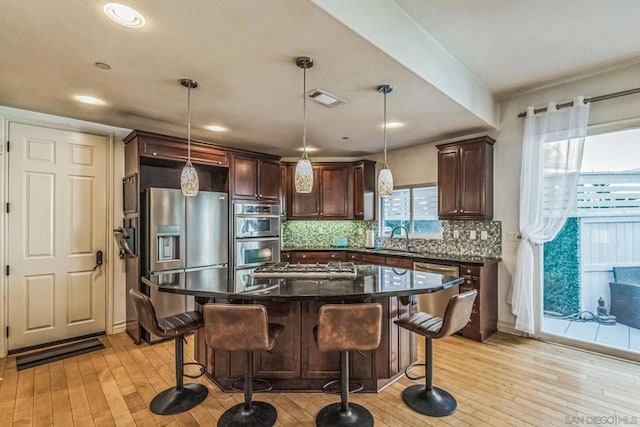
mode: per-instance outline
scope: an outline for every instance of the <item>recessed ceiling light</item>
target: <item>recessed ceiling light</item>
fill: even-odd
[[[97,105],[102,105],[106,103],[102,100],[91,96],[83,95],[77,95],[79,96],[74,96],[75,99],[81,102],[86,104]]]
[[[228,129],[225,127],[217,125],[208,125],[210,126],[206,126],[206,129],[216,132],[226,132]]]
[[[127,6],[116,3],[106,3],[103,8],[104,13],[111,19],[118,24],[132,28],[139,28],[145,25],[145,19],[139,12]]]
[[[398,128],[404,126],[404,123],[398,122],[387,122],[387,129],[396,128]],[[384,125],[380,126],[383,127],[384,127]]]

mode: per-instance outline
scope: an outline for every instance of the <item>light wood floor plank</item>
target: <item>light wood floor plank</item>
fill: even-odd
[[[434,418],[421,415],[406,407],[401,396],[406,387],[423,382],[402,378],[379,393],[362,393],[350,395],[350,400],[369,408],[379,426],[527,426],[566,425],[567,417],[616,415],[640,418],[640,365],[569,348],[503,334],[497,334],[483,344],[457,337],[451,337],[434,342],[434,384],[448,390],[458,401],[458,411],[450,417]],[[209,395],[203,404],[186,413],[173,416],[158,416],[150,412],[149,403],[155,395],[174,384],[174,342],[168,341],[153,345],[134,345],[126,334],[101,337],[106,349],[18,372],[15,366],[15,356],[0,360],[0,426],[42,425],[67,426],[201,426],[214,425],[226,409],[243,401],[242,393],[224,393],[205,378],[193,379],[185,378],[185,382],[198,382],[208,387]],[[271,403],[278,411],[277,426],[313,426],[316,414],[327,404],[339,401],[339,396],[319,393],[255,393],[254,399]],[[185,350],[185,360],[189,360],[193,352],[193,337],[189,337]]]

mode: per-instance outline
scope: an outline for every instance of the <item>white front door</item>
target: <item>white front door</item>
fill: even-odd
[[[95,269],[97,251],[105,252],[107,194],[106,179],[106,158],[107,137],[16,123],[9,123],[8,198],[9,205],[7,236],[9,350],[105,331],[105,297],[106,269],[104,265]]]

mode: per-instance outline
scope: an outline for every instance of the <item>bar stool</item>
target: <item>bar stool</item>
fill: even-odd
[[[382,308],[380,304],[366,303],[362,304],[327,304],[322,306],[319,311],[319,321],[317,333],[317,341],[319,350],[323,352],[332,351],[339,351],[341,358],[341,402],[328,405],[319,412],[316,417],[316,426],[373,426],[373,417],[367,409],[357,404],[348,402],[349,386],[349,351],[364,351],[376,349],[380,345],[382,324]]]
[[[242,350],[246,352],[246,360],[244,384],[244,402],[233,407],[224,412],[218,422],[218,426],[273,426],[277,418],[277,410],[269,403],[258,401],[252,401],[253,385],[253,352],[261,350],[269,351],[273,348],[278,337],[284,328],[281,324],[268,323],[266,308],[262,305],[205,304],[203,311],[204,317],[205,339],[208,346],[215,349],[231,351]]]
[[[414,313],[407,317],[396,320],[395,323],[399,326],[421,335],[425,337],[425,376],[426,382],[425,386],[419,385],[410,386],[403,391],[403,400],[412,409],[424,415],[439,417],[450,415],[456,411],[457,403],[454,397],[446,391],[440,388],[432,386],[432,339],[438,339],[446,337],[463,328],[469,321],[477,291],[472,290],[451,297],[442,318],[422,312]]]
[[[162,392],[153,398],[150,404],[150,408],[153,413],[160,415],[169,415],[181,413],[189,410],[204,401],[208,394],[208,390],[204,385],[195,383],[183,384],[183,376],[194,378],[204,374],[204,366],[196,362],[184,363],[183,354],[183,348],[184,334],[191,332],[203,326],[203,318],[201,313],[197,311],[191,311],[163,318],[157,319],[154,307],[149,297],[134,289],[130,289],[129,294],[135,308],[139,323],[150,333],[157,335],[163,338],[174,338],[175,344],[175,361],[176,385]],[[201,374],[194,376],[184,374],[184,364],[193,364],[201,366]]]

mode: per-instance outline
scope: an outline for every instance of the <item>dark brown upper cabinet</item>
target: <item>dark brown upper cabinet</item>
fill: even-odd
[[[296,193],[294,183],[295,165],[291,165],[290,174],[291,180],[290,189],[290,206],[288,219],[348,219],[350,212],[349,207],[350,193],[349,188],[350,164],[316,164],[313,166],[314,176],[313,187],[311,193]]]
[[[438,145],[438,215],[440,219],[470,219],[489,220],[493,218],[493,147],[495,140],[487,136]]]
[[[343,163],[313,163],[314,183],[311,193],[296,193],[294,184],[295,164],[290,164],[287,169],[287,219],[350,219],[371,220],[375,219],[375,162],[363,160],[362,161]]]
[[[279,201],[280,197],[280,162],[274,159],[246,157],[234,155],[232,159],[232,189],[234,198],[251,199],[261,201]]]

